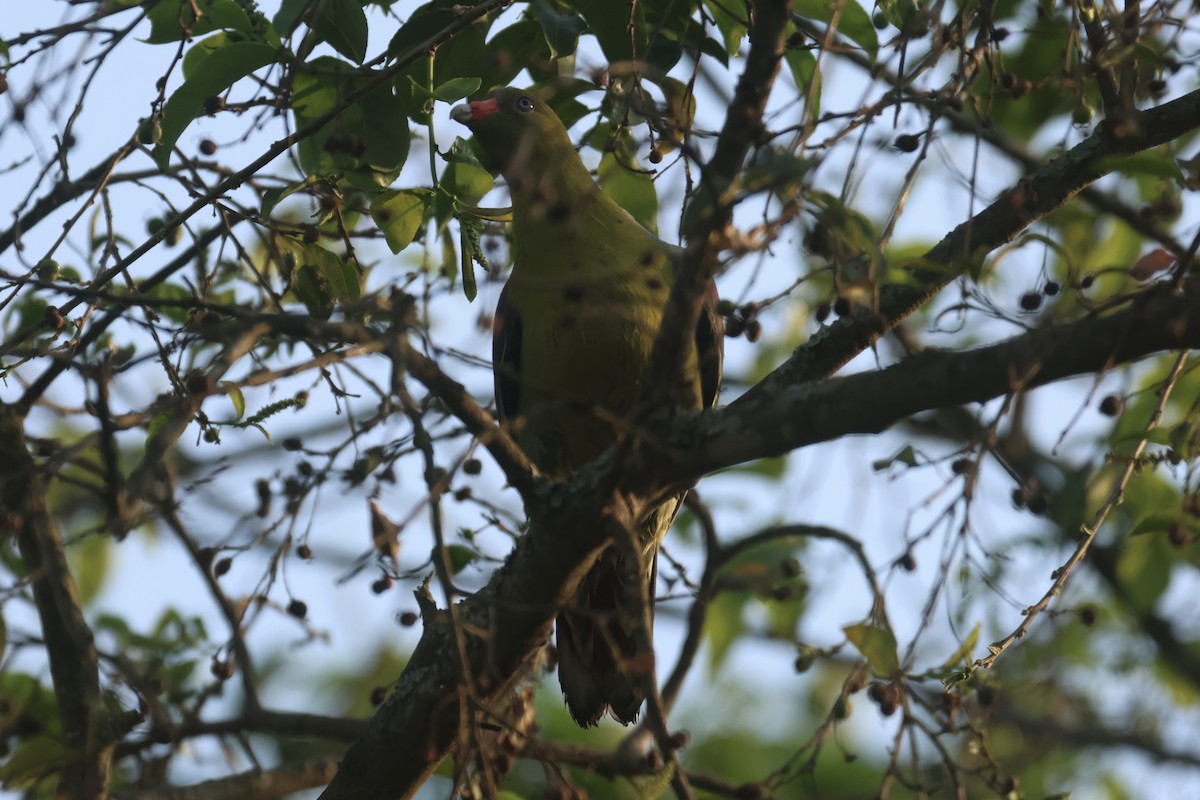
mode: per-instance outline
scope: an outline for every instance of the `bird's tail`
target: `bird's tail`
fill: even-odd
[[[644,619],[652,622],[657,547],[673,520],[681,500],[676,498],[653,510],[641,529],[642,543],[637,557],[627,547],[613,546],[605,551],[582,582],[574,604],[560,613],[557,620],[558,675],[569,711],[578,724],[585,728],[595,725],[606,712],[625,725],[635,722],[645,696],[643,682],[654,667],[654,652],[639,652],[636,634]],[[644,618],[645,598],[650,598],[649,612]]]

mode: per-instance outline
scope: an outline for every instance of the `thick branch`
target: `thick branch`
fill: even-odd
[[[799,447],[852,434],[876,433],[916,413],[989,399],[1081,374],[1098,372],[1163,351],[1200,347],[1200,278],[1193,277],[1179,290],[1162,283],[1136,297],[1121,311],[1033,331],[989,347],[960,353],[928,351],[886,369],[812,384],[798,384],[740,402],[700,419],[680,439],[701,442],[696,447],[668,454],[674,482],[688,482],[719,469],[763,457],[781,455]]]
[[[1121,157],[1162,145],[1200,127],[1200,90],[1141,113],[1136,136],[1124,125],[1122,138],[1112,133],[1106,123],[1083,142],[1018,182],[987,208],[960,225],[924,255],[920,268],[913,270],[915,284],[883,286],[878,312],[863,308],[820,331],[783,364],[733,404],[752,404],[795,385],[830,375],[929,300],[963,272],[972,259],[976,259],[1009,242],[1032,223],[1047,216],[1087,186],[1117,168]]]
[[[762,118],[782,57],[791,4],[782,0],[752,3],[751,48],[712,158],[704,167],[701,176],[701,188],[693,203],[704,211],[684,231],[687,243],[647,368],[638,404],[651,409],[672,406],[680,385],[691,385],[681,375],[687,354],[694,346],[694,335],[704,299],[717,266],[717,256],[731,220],[736,191],[736,182],[748,152],[762,137],[764,130]]]
[[[596,484],[588,482],[589,472],[566,484],[558,484],[530,505],[531,529],[484,589],[452,608],[426,614],[424,633],[396,687],[369,723],[368,732],[347,751],[337,776],[322,796],[323,800],[379,800],[411,797],[446,756],[466,725],[509,692],[514,680],[527,672],[530,660],[547,639],[551,622],[606,544],[633,523],[619,517],[612,507],[601,506]],[[463,637],[469,665],[460,664],[455,635]]]
[[[14,533],[30,581],[44,639],[63,732],[63,743],[79,752],[80,759],[62,770],[60,795],[84,800],[106,798],[113,744],[116,740],[101,709],[98,664],[93,636],[82,615],[77,592],[68,567],[63,544],[45,501],[45,488],[26,446],[23,428],[24,418],[13,413],[9,406],[0,406],[0,488],[0,539]]]
[[[337,769],[337,761],[332,759],[301,761],[287,764],[268,770],[255,770],[186,787],[161,788],[148,791],[122,792],[113,795],[116,800],[270,800],[322,785],[329,781]]]

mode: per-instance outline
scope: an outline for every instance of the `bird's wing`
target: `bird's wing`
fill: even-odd
[[[500,295],[493,321],[493,367],[496,399],[499,416],[502,420],[515,418],[519,413],[519,381],[521,362],[521,321],[517,310],[507,301],[507,285]]]
[[[700,374],[702,408],[710,408],[716,405],[723,369],[723,350],[724,332],[723,319],[717,312],[718,294],[714,283],[710,283],[697,327],[695,340]]]

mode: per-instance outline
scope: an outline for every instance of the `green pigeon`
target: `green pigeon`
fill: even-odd
[[[493,329],[495,391],[499,414],[540,472],[558,480],[597,457],[623,437],[636,434],[624,419],[633,406],[662,317],[680,251],[658,239],[601,190],[581,160],[560,118],[533,92],[506,87],[484,100],[454,107],[450,116],[470,129],[482,151],[485,167],[504,176],[512,199],[512,272],[500,296]],[[586,576],[572,602],[559,611],[556,623],[559,679],[570,713],[582,727],[594,725],[607,713],[625,725],[635,720],[644,698],[641,681],[653,663],[653,653],[638,653],[633,636],[642,619],[643,586],[653,599],[657,550],[683,499],[682,493],[649,510],[636,532],[639,558],[626,547],[609,546]],[[694,411],[716,402],[722,369],[722,324],[716,312],[716,287],[712,287],[695,335],[696,346],[683,374],[690,385],[677,395],[689,398]]]

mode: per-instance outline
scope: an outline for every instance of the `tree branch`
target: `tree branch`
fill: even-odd
[[[1135,297],[1123,310],[1104,316],[1095,315],[1069,324],[1048,326],[988,347],[960,353],[927,351],[883,370],[810,384],[799,381],[766,394],[756,393],[716,412],[700,416],[679,435],[678,441],[700,441],[695,447],[662,451],[660,468],[671,474],[672,483],[689,482],[705,474],[754,459],[785,454],[799,447],[852,434],[876,433],[918,412],[991,399],[1084,373],[1098,372],[1163,351],[1200,347],[1200,277],[1192,277],[1178,290],[1170,284],[1159,284]]]
[[[149,791],[119,792],[112,793],[115,800],[271,800],[327,783],[337,770],[337,761],[333,759],[316,759],[290,763],[268,770],[255,770],[190,786],[170,788],[157,788]]]
[[[32,586],[33,597],[41,625],[62,727],[63,744],[78,751],[79,759],[62,770],[58,796],[102,800],[107,794],[113,747],[124,731],[111,731],[114,721],[102,712],[97,655],[92,632],[84,620],[62,542],[46,503],[45,488],[26,446],[23,417],[14,413],[9,405],[0,405],[0,469],[0,539],[14,534]]]
[[[962,274],[968,264],[1015,238],[1026,227],[1057,209],[1087,186],[1117,168],[1120,157],[1162,145],[1200,127],[1200,90],[1141,113],[1136,134],[1126,124],[1117,136],[1105,122],[1084,142],[1022,179],[987,208],[958,227],[926,253],[912,273],[916,284],[886,286],[881,289],[879,309],[859,309],[818,332],[784,363],[735,402],[749,404],[783,391],[788,387],[830,375],[938,293],[946,285]]]

